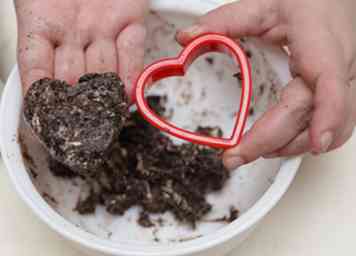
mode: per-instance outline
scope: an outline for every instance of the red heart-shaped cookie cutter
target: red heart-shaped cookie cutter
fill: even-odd
[[[138,78],[135,86],[134,97],[139,111],[146,120],[151,124],[162,131],[177,137],[193,143],[206,145],[212,147],[225,149],[236,146],[240,141],[245,125],[251,100],[252,88],[251,69],[248,59],[243,50],[235,41],[225,36],[217,34],[205,34],[195,39],[183,49],[180,55],[176,58],[163,59],[152,64],[145,69]],[[240,107],[232,134],[230,138],[219,138],[202,135],[185,130],[174,125],[164,120],[151,110],[145,98],[145,89],[157,81],[172,76],[183,76],[191,64],[200,56],[209,52],[220,52],[228,54],[235,60],[236,64],[240,66],[242,77],[242,91],[240,101]]]

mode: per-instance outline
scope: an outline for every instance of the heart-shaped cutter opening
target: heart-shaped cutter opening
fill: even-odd
[[[184,140],[197,144],[206,145],[211,147],[227,149],[238,145],[241,139],[248,115],[249,106],[251,101],[252,91],[251,67],[248,59],[244,51],[237,42],[223,35],[217,34],[205,34],[196,38],[185,47],[177,58],[168,58],[160,60],[148,66],[141,74],[138,78],[135,85],[133,98],[139,111],[145,120],[162,131]],[[240,100],[240,105],[232,134],[229,138],[220,138],[203,135],[186,130],[176,126],[165,120],[156,114],[149,106],[145,98],[145,90],[156,82],[164,78],[175,76],[184,76],[190,65],[199,57],[210,52],[219,52],[224,53],[232,57],[236,64],[240,67],[242,82],[242,90]]]

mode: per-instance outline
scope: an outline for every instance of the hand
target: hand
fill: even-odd
[[[177,39],[181,44],[185,44],[194,37],[205,32],[215,32],[222,33],[234,38],[245,36],[254,36],[275,44],[288,46],[291,53],[290,58],[290,68],[294,78],[285,88],[280,101],[276,106],[266,112],[244,136],[240,145],[224,153],[224,162],[227,167],[232,169],[255,160],[262,156],[268,157],[287,156],[299,154],[310,151],[317,154],[332,150],[344,144],[351,135],[355,124],[356,110],[356,82],[356,17],[353,12],[356,8],[356,1],[349,0],[240,0],[242,1],[223,6],[201,17],[196,25],[177,33]]]
[[[55,0],[15,0],[18,23],[19,42],[18,47],[18,61],[23,85],[25,92],[34,81],[46,77],[65,80],[73,85],[83,73],[94,72],[118,72],[128,88],[131,82],[138,74],[143,67],[144,41],[146,32],[143,22],[144,16],[148,10],[148,0],[63,0],[59,1]]]

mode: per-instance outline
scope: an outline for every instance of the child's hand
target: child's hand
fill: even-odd
[[[128,87],[143,66],[145,28],[143,24],[143,19],[148,9],[148,0],[142,0],[59,0],[15,0],[18,22],[19,41],[18,60],[22,80],[25,90],[36,80],[46,77],[66,80],[70,83],[75,83],[82,74],[88,72],[118,72]]]
[[[177,33],[177,40],[183,44],[199,34],[206,32],[219,32],[235,38],[243,36],[257,36],[269,42],[288,46],[291,52],[290,65],[294,78],[285,89],[280,103],[265,114],[244,137],[239,147],[226,151],[224,157],[224,162],[227,167],[234,168],[252,161],[261,156],[269,157],[294,155],[306,152],[321,153],[334,149],[344,144],[351,135],[355,124],[356,94],[355,86],[356,70],[356,17],[354,13],[356,6],[356,1],[350,0],[244,0],[224,6],[201,17],[197,25]]]

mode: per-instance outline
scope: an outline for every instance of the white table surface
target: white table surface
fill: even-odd
[[[232,252],[230,256],[287,256],[311,255],[316,256],[355,255],[356,251],[355,235],[356,225],[356,135],[344,147],[332,153],[319,157],[307,157],[304,161],[295,181],[285,196],[277,206],[266,218],[249,239],[238,248]],[[1,204],[0,219],[0,255],[13,256],[86,256],[69,247],[65,241],[34,216],[27,206],[21,201],[11,184],[3,163],[0,162],[0,200]],[[0,0],[0,77],[4,80],[15,60],[15,22],[12,7],[12,0]]]

